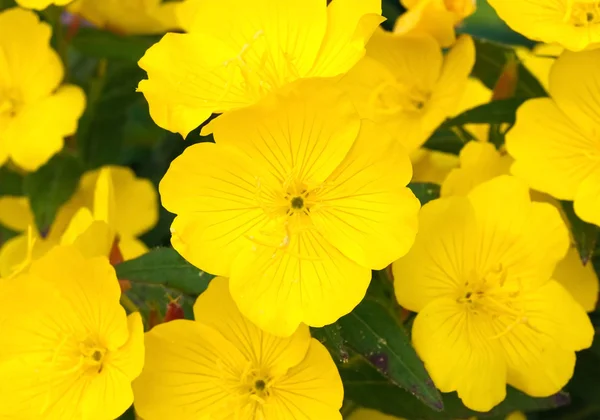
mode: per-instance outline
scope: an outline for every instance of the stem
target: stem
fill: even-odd
[[[128,312],[132,313],[136,312],[140,312],[140,311],[136,304],[124,293],[122,294],[121,295],[120,302],[121,304]]]

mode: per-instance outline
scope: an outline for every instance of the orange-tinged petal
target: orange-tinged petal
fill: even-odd
[[[579,253],[575,247],[571,247],[568,252],[565,258],[558,263],[552,277],[566,289],[573,297],[588,313],[595,309],[598,298],[599,288],[599,282],[592,263],[588,262],[585,266],[582,262]]]
[[[411,178],[411,165],[405,150],[374,124],[365,120],[362,124],[361,131],[348,156],[327,180],[323,189],[318,192],[316,199],[318,203],[311,212],[311,219],[319,231],[337,248],[350,259],[366,268],[382,269],[407,252],[413,242],[417,229],[417,215],[420,205],[418,200],[408,188],[404,187]]]
[[[475,314],[467,312],[455,299],[441,298],[430,302],[415,318],[412,331],[413,344],[435,384],[443,392],[457,391],[460,398],[467,407],[477,411],[488,411],[503,400],[506,394],[506,376],[507,372],[502,350],[498,341],[489,338],[495,334],[488,314]]]
[[[0,223],[8,228],[18,232],[22,232],[27,230],[28,226],[32,226],[35,224],[34,217],[30,207],[28,197],[6,196],[2,196],[0,199]]]
[[[525,309],[525,321],[511,328],[508,333],[501,336],[499,340],[505,350],[505,355],[508,365],[508,383],[531,396],[540,397],[552,395],[560,390],[572,376],[575,363],[575,351],[587,348],[591,345],[594,333],[592,325],[584,310],[569,294],[566,290],[555,281],[550,281],[534,292],[524,294],[519,300]]]
[[[323,345],[313,338],[303,361],[289,370],[286,375],[271,388],[272,396],[272,401],[264,406],[265,418],[279,419],[291,416],[298,419],[302,418],[311,419],[334,420],[342,420],[340,410],[343,399],[343,386],[337,369],[329,353]]]
[[[312,229],[307,229],[289,237],[289,242],[278,248],[258,245],[253,249],[243,249],[235,260],[231,271],[230,286],[231,293],[241,312],[260,328],[275,335],[290,336],[302,322],[311,326],[322,326],[332,323],[352,310],[365,295],[371,276],[371,270],[360,266],[347,258],[335,248],[320,234]]]

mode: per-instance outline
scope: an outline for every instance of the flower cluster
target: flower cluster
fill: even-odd
[[[588,0],[489,0],[489,4],[511,29],[540,43],[532,49],[485,44],[461,25],[478,10],[475,0],[401,0],[402,13],[384,29],[381,0],[180,0],[17,0],[18,7],[0,9],[0,395],[0,419],[114,420],[128,412],[146,420],[311,420],[431,418],[430,408],[440,411],[455,392],[458,398],[446,418],[467,417],[496,410],[508,420],[525,420],[524,411],[546,406],[575,376],[576,354],[594,345],[594,327],[588,313],[595,310],[600,285],[593,266],[600,216],[600,2]],[[413,398],[398,387],[404,387],[428,405],[380,402],[389,395]],[[505,402],[514,391],[531,405]],[[134,85],[118,88],[133,73]],[[365,313],[363,303],[382,309]]]

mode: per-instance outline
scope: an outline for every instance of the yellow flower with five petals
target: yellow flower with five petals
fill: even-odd
[[[173,161],[159,188],[163,205],[177,216],[172,226],[172,245],[183,257],[201,269],[214,274],[229,277],[232,296],[245,316],[265,330],[278,335],[291,335],[302,322],[315,327],[330,324],[353,309],[364,296],[371,277],[371,269],[382,269],[409,249],[416,232],[419,202],[406,186],[411,177],[410,161],[405,151],[373,123],[361,120],[349,101],[323,78],[300,82],[252,107],[232,112],[217,119],[214,128],[216,144],[204,143],[191,146]]]
[[[239,312],[229,292],[227,278],[215,278],[194,305],[195,321],[177,320],[156,326],[145,335],[147,362],[140,377],[134,382],[135,408],[144,420],[246,419],[280,420],[294,419],[342,420],[340,412],[343,396],[343,387],[338,371],[329,353],[321,343],[311,337],[307,325],[301,325],[290,337],[280,338],[263,331],[254,325]]]
[[[298,79],[316,77],[333,77],[347,72],[364,54],[364,46],[374,30],[381,21],[381,2],[377,0],[334,0],[327,6],[323,0],[290,0],[286,1],[260,0],[249,3],[244,0],[210,0],[196,3],[193,22],[187,24],[190,34],[168,34],[158,43],[149,49],[139,63],[148,74],[148,80],[141,81],[139,88],[148,101],[152,118],[161,127],[185,136],[215,113],[223,113],[254,104],[268,93]]]

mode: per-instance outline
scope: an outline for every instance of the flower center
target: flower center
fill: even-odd
[[[100,373],[103,368],[104,362],[107,352],[107,350],[94,344],[88,342],[84,342],[80,344],[80,349],[84,367],[91,373]]]
[[[293,197],[290,202],[292,210],[293,209],[299,210],[304,208],[304,200],[302,197],[298,196],[297,197]]]
[[[393,115],[402,112],[417,113],[422,111],[431,97],[431,93],[414,85],[410,86],[402,82],[397,81],[396,83],[385,82],[379,85],[371,94],[369,101],[372,108],[376,114],[385,115]]]
[[[586,27],[598,24],[600,24],[600,2],[596,1],[580,1],[576,2],[571,0],[568,4],[567,10],[565,16],[565,21],[569,22],[576,27]]]
[[[19,101],[14,97],[10,95],[4,95],[0,94],[0,116],[4,115],[5,116],[14,117],[18,111],[19,105]]]

